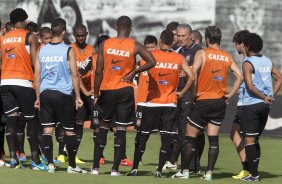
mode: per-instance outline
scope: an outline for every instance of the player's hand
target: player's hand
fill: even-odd
[[[93,87],[90,91],[91,96],[94,96],[94,90]]]
[[[122,82],[132,83],[135,75],[137,74],[133,71],[132,71],[120,80],[124,81]]]
[[[182,70],[180,70],[179,77],[186,77],[187,76],[185,72]]]
[[[175,93],[179,99],[180,98],[183,97],[184,94],[180,92],[175,92]]]
[[[76,110],[81,107],[83,106],[83,101],[79,98],[80,99],[76,99]]]
[[[40,108],[40,101],[41,100],[37,99],[34,104],[34,107],[39,110]]]
[[[229,103],[231,99],[231,96],[229,94],[225,94],[224,97],[226,104],[230,104]]]
[[[264,100],[265,102],[266,103],[270,106],[272,106],[272,104],[274,100],[273,98],[269,96],[265,96]]]
[[[92,95],[91,91],[87,91],[83,93],[85,94],[83,95],[87,96],[91,96]],[[94,93],[94,92],[93,91],[93,93]]]

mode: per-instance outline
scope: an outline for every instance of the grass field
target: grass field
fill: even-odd
[[[206,183],[207,181],[200,180],[200,176],[192,175],[190,180],[186,180],[163,178],[160,179],[152,177],[157,166],[159,147],[160,143],[158,134],[151,135],[143,159],[143,166],[140,166],[139,173],[144,176],[132,177],[123,176],[119,177],[113,177],[109,176],[113,157],[113,135],[111,132],[108,137],[108,144],[105,150],[105,156],[108,161],[105,165],[101,166],[99,177],[88,174],[81,175],[75,174],[67,174],[66,171],[67,164],[59,164],[56,174],[50,174],[45,172],[29,170],[27,162],[26,164],[27,168],[20,170],[15,170],[7,168],[0,168],[0,184],[6,184],[21,183],[32,184],[36,183],[41,184],[69,184],[73,183],[78,184],[94,183],[103,184],[109,183],[116,184],[125,184],[129,183],[133,184],[146,183],[146,184],[153,183],[157,184],[184,183],[191,182],[196,184],[199,183]],[[262,178],[261,183],[265,183],[280,184],[282,180],[282,148],[281,144],[282,140],[277,138],[262,137],[261,139],[262,155],[260,167],[260,174]],[[227,135],[222,135],[220,139],[220,154],[216,166],[213,183],[244,183],[241,181],[233,180],[231,176],[241,170],[241,165],[232,143]],[[85,130],[83,140],[79,152],[79,157],[88,163],[79,165],[82,168],[89,170],[92,164],[93,151],[92,130]],[[133,141],[136,133],[127,133],[127,154],[131,160],[133,156]],[[206,146],[201,163],[204,167],[207,162],[207,146]],[[130,167],[120,167],[120,171],[123,175],[130,170]],[[174,172],[165,171],[162,176],[166,177],[171,176]],[[25,145],[27,154],[29,154],[27,141]],[[58,150],[54,150],[55,156]]]

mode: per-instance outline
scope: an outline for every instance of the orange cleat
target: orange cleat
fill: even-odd
[[[130,160],[126,158],[126,159],[121,160],[120,165],[125,166],[132,166],[133,164]]]
[[[102,165],[104,165],[106,160],[104,157],[100,158],[99,164],[100,163]]]

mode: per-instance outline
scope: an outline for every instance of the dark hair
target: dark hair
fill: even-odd
[[[99,36],[97,40],[95,45],[96,45],[97,48],[99,48],[102,43],[106,40],[110,38],[108,35],[102,35],[100,36]]]
[[[220,45],[221,40],[222,36],[221,30],[216,26],[208,26],[205,31],[205,38],[208,39],[209,39],[209,43],[212,44],[216,44]]]
[[[61,18],[57,18],[52,24],[51,26],[52,36],[60,36],[60,34],[64,31],[66,31],[66,22],[65,20]]]
[[[40,28],[39,32],[39,36],[42,37],[44,37],[42,36],[46,33],[50,33],[51,35],[52,32],[50,28],[48,27],[43,27],[41,28]]]
[[[162,31],[162,32],[160,36],[160,39],[163,44],[168,45],[170,45],[168,46],[172,45],[174,37],[173,33],[171,31],[166,30]]]
[[[248,33],[250,34],[246,34],[244,38],[243,42],[248,51],[251,52],[258,53],[262,50],[263,46],[263,41],[261,37],[255,33]]]
[[[39,27],[38,24],[37,24],[33,22],[29,22],[26,26],[25,29],[28,30],[28,31],[33,33],[34,32],[38,32],[39,31]]]
[[[117,21],[117,27],[121,29],[127,29],[131,28],[132,24],[132,23],[131,19],[127,16],[122,16],[118,18]]]
[[[81,24],[78,25],[77,25],[73,28],[73,32],[74,32],[80,29],[87,31],[87,29],[85,25]]]
[[[179,23],[175,21],[170,22],[168,25],[167,23],[166,30],[171,31],[172,31],[176,30],[179,25]]]
[[[248,30],[243,30],[236,32],[234,36],[233,37],[233,43],[235,43],[239,44],[243,43],[243,41],[246,35],[250,33]]]
[[[6,22],[5,26],[4,27],[7,32],[13,29],[14,29],[14,25],[10,22]]]
[[[11,21],[13,25],[14,24],[18,22],[24,22],[28,17],[28,16],[25,10],[21,8],[17,8],[13,10],[10,13],[10,23]]]
[[[152,35],[147,35],[144,40],[144,45],[150,44],[154,43],[154,44],[158,45],[158,41],[156,37]]]
[[[202,34],[197,30],[193,30],[192,33],[193,36],[194,34],[194,40],[197,39],[199,40],[200,44],[202,44]]]

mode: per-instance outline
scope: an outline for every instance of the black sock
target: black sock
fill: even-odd
[[[46,133],[42,134],[43,142],[44,153],[46,158],[47,158],[48,164],[54,164],[53,161],[53,147],[52,134],[44,134]]]
[[[75,130],[77,138],[77,141],[78,145],[77,145],[79,149],[79,147],[82,139],[83,133],[83,122],[79,122],[81,121],[77,122],[76,123]]]
[[[205,144],[205,134],[203,133],[204,134],[199,134],[196,141],[197,143],[198,157],[199,161],[200,160],[204,150]]]
[[[149,139],[150,133],[138,133],[136,134],[135,143],[134,157],[133,162],[133,168],[131,169],[138,169],[139,163],[142,159],[142,157],[145,151],[146,147],[147,140]]]
[[[186,135],[185,140],[183,143],[181,157],[181,171],[188,169],[194,153],[195,151],[196,138],[188,136],[187,137]]]
[[[109,129],[105,128],[100,128],[98,133],[97,134],[94,147],[93,164],[93,169],[98,169],[99,167],[99,162],[103,152],[104,148],[106,145],[107,140],[107,136]]]
[[[11,159],[15,159],[18,163],[19,161],[16,155],[16,136],[18,120],[18,116],[9,116],[7,117],[6,130],[6,138],[8,145]]]
[[[21,153],[25,153],[24,149],[25,133],[26,120],[20,120],[18,121],[17,130],[17,151],[19,151],[19,155]]]
[[[124,154],[126,138],[126,130],[116,130],[116,134],[114,142],[114,162],[112,168],[112,170],[119,171],[119,167],[121,160],[123,154]]]
[[[171,145],[172,139],[172,135],[164,133],[162,134],[161,135],[161,146],[159,156],[159,162],[158,166],[157,171],[162,172],[162,169],[165,164],[165,163],[169,158],[170,147]]]
[[[249,171],[249,168],[248,163],[249,162],[245,161],[243,163],[242,161],[243,170]]]
[[[218,136],[208,136],[209,142],[210,146],[209,144],[208,159],[208,164],[206,172],[207,171],[213,171],[214,169],[215,164],[217,160],[219,153],[219,141]]]
[[[174,138],[172,145],[172,148],[170,156],[170,161],[173,165],[174,164],[178,161],[179,154],[180,156],[181,149],[181,145],[180,141],[178,137],[178,134],[176,134],[175,133]]]
[[[257,162],[258,154],[256,149],[256,145],[254,144],[250,144],[252,145],[247,145],[245,146],[246,156],[248,163],[249,167],[249,171],[253,177],[259,176],[258,175],[258,166]]]
[[[255,146],[256,146],[257,156],[257,163],[256,168],[258,168],[260,160],[261,152],[261,148],[259,143],[256,143]]]
[[[74,168],[76,167],[75,159],[77,152],[77,136],[75,135],[65,135],[65,139],[66,147],[68,154],[69,166],[70,166]]]
[[[55,130],[56,131],[55,135],[56,133],[56,139],[58,143],[58,155],[63,155],[67,156],[67,155],[64,149],[65,147],[65,131],[60,124],[58,125],[57,126]]]
[[[41,162],[39,156],[38,147],[39,149],[39,142],[38,135],[40,130],[40,126],[39,122],[35,119],[29,119],[27,123],[27,135],[30,147],[31,154],[32,160],[35,164],[40,164]]]

